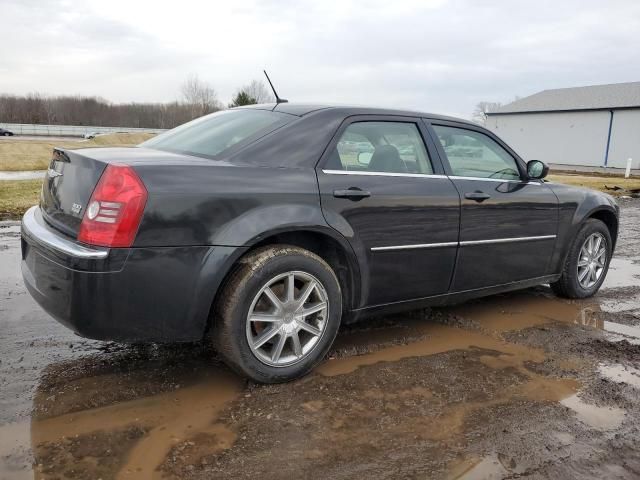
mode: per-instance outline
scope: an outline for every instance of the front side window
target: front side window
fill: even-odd
[[[252,109],[239,109],[219,112],[194,120],[169,131],[143,143],[139,146],[161,150],[198,155],[208,157],[215,157],[231,147],[254,140],[272,131],[296,118],[290,115],[271,111]]]
[[[520,180],[520,175],[516,161],[508,152],[490,137],[476,131],[453,127],[434,125],[433,127],[444,150],[452,170],[453,175],[457,176],[514,180]]]
[[[387,173],[398,173],[429,174],[433,173],[431,163],[418,128],[414,123],[394,122],[381,122],[368,121],[352,123],[348,126],[330,155],[325,167],[326,169]]]

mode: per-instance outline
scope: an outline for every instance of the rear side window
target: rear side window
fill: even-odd
[[[139,146],[143,147],[207,157],[214,157],[233,147],[248,143],[274,130],[296,118],[290,115],[264,110],[243,109],[218,112],[189,122],[145,142]]]
[[[490,137],[478,132],[461,128],[432,125],[444,150],[452,170],[453,175],[458,176],[515,180],[520,180],[520,175],[516,161],[508,152]]]
[[[417,127],[414,123],[365,121],[350,124],[343,133],[325,165],[326,169],[373,172],[378,173],[396,173],[429,174],[434,173],[422,138]]]

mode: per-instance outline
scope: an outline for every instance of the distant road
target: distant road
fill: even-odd
[[[127,127],[114,127],[92,126],[57,125],[0,123],[0,127],[8,130],[12,132],[16,135],[28,135],[49,136],[68,137],[66,136],[81,137],[88,133],[97,133],[101,134],[114,133],[152,133],[157,134],[166,130],[162,129],[137,128]]]
[[[0,136],[0,141],[42,141],[79,141],[83,139],[76,136],[55,136],[33,135],[15,135],[6,137],[4,136]]]
[[[44,178],[46,170],[36,170],[34,171],[0,171],[0,181],[11,180],[27,180]]]

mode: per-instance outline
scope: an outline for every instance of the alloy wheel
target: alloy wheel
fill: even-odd
[[[247,314],[246,327],[247,340],[252,353],[262,362],[270,366],[283,367],[295,364],[303,360],[314,348],[321,338],[325,330],[329,313],[329,303],[326,291],[321,282],[311,274],[300,271],[290,271],[273,277],[262,287],[254,298]]]
[[[584,242],[580,250],[577,266],[577,275],[578,281],[582,288],[589,289],[599,281],[605,270],[607,259],[606,240],[602,234],[597,232],[590,235]]]

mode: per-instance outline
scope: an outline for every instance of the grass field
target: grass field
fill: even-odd
[[[134,134],[123,133],[117,134],[102,135],[90,140],[50,141],[15,139],[0,139],[0,171],[44,170],[48,167],[51,157],[51,153],[54,147],[76,148],[120,146],[131,146],[136,145],[152,137],[153,134],[138,133]]]
[[[640,189],[640,177],[634,177],[626,179],[621,176],[592,176],[568,174],[552,174],[547,178],[554,182],[600,190],[613,195],[623,195],[627,192],[621,191],[608,190],[606,187],[612,187],[617,186],[628,190],[635,189]]]
[[[0,220],[19,219],[28,208],[38,203],[42,180],[13,180],[11,181],[0,181]]]

